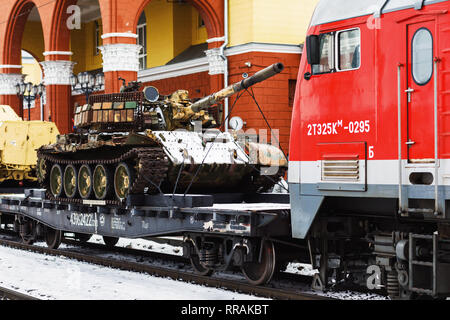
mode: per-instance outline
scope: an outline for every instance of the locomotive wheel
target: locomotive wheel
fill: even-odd
[[[82,199],[89,199],[91,196],[93,191],[92,182],[92,172],[89,166],[87,165],[83,165],[80,169],[78,173],[78,190],[80,195]]]
[[[110,248],[114,247],[114,246],[118,243],[119,239],[120,238],[114,237],[103,236],[103,240],[106,246]]]
[[[77,177],[78,173],[76,169],[73,165],[68,165],[65,170],[64,175],[64,190],[67,197],[72,199],[76,196],[78,184],[77,183]]]
[[[62,233],[60,230],[56,230],[52,228],[48,227],[46,227],[45,234],[45,239],[47,246],[51,249],[57,249],[60,245],[62,241]]]
[[[206,268],[205,267],[201,265],[198,255],[191,255],[190,261],[193,268],[197,274],[204,276],[211,276],[215,270]]]
[[[41,158],[39,160],[38,158],[36,172],[38,179],[39,182],[42,183],[44,182],[47,176],[47,161]]]
[[[121,201],[125,199],[128,195],[133,183],[134,179],[134,173],[126,163],[120,163],[117,167],[115,171],[114,178],[114,188],[117,199],[121,200]]]
[[[93,185],[94,193],[95,195],[98,200],[104,200],[110,195],[111,185],[111,175],[109,170],[103,165],[97,165],[95,169],[94,168],[93,181]]]
[[[248,282],[254,285],[262,285],[267,283],[271,280],[275,270],[276,261],[275,256],[275,250],[273,242],[265,240],[263,243],[261,262],[245,262],[242,268],[242,271],[246,278]]]
[[[50,174],[50,191],[54,197],[60,197],[63,191],[63,171],[60,165],[56,164],[52,167]]]

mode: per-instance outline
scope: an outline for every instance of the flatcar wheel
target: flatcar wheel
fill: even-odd
[[[201,265],[198,255],[192,255],[190,259],[191,264],[196,273],[203,276],[210,276],[212,275],[214,271],[213,269],[205,268],[205,267]]]
[[[62,241],[62,233],[60,230],[56,230],[52,228],[48,227],[46,227],[45,234],[45,239],[47,246],[51,249],[57,249],[60,245]]]
[[[60,165],[56,164],[52,167],[50,174],[50,191],[54,197],[60,197],[63,191],[63,171]]]
[[[103,165],[97,165],[95,169],[94,170],[93,179],[93,183],[94,193],[97,199],[100,200],[104,200],[109,196],[112,184],[111,181],[112,183],[111,175],[108,169],[108,168]]]
[[[117,199],[124,200],[128,195],[133,183],[134,179],[134,173],[126,163],[120,163],[117,167],[115,171],[114,178],[114,188]]]
[[[248,282],[254,285],[262,285],[267,283],[271,280],[275,270],[276,261],[275,256],[275,250],[273,242],[269,241],[264,241],[263,244],[261,261],[259,262],[243,263],[242,271],[246,278]]]
[[[114,237],[103,236],[103,240],[106,246],[110,248],[114,247],[114,246],[118,243],[119,239],[120,238]]]
[[[86,243],[87,242],[91,239],[92,235],[90,234],[75,233],[75,239],[82,243]]]
[[[72,165],[68,165],[65,170],[64,175],[64,190],[67,197],[71,199],[75,197],[76,196],[78,184],[77,183],[77,169]]]
[[[36,224],[33,220],[26,220],[22,220],[19,224],[20,232],[20,236],[22,240],[22,244],[23,243],[27,245],[33,245],[37,238],[37,233]]]
[[[88,199],[91,197],[93,189],[92,184],[92,172],[89,166],[87,165],[83,165],[80,169],[78,173],[78,190],[80,195],[82,199]]]

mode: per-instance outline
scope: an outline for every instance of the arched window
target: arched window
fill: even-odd
[[[143,70],[147,68],[147,24],[145,12],[143,12],[140,17],[138,23],[137,29],[137,33],[138,37],[137,42],[142,48],[139,54],[139,70]]]
[[[98,55],[100,53],[100,49],[99,48],[101,45],[101,29],[100,25],[98,21],[95,21],[94,24],[94,56]]]
[[[432,76],[433,72],[433,38],[431,32],[425,28],[421,28],[415,32],[412,42],[412,73],[414,81],[419,85],[424,85],[429,82]]]

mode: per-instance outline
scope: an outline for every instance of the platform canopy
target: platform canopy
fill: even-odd
[[[370,0],[321,0],[318,4],[315,10],[311,23],[311,25],[318,25],[367,15],[384,13],[409,8],[421,8],[422,6],[440,2],[449,1],[447,0]]]

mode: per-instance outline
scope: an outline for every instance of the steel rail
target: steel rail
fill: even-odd
[[[40,300],[40,299],[24,294],[18,292],[13,290],[2,287],[0,287],[0,300]]]
[[[115,253],[137,257],[143,257],[155,260],[161,260],[165,262],[170,262],[188,265],[190,266],[191,264],[189,259],[179,255],[151,251],[139,249],[116,246],[112,248],[104,245],[100,243],[82,242],[70,239],[64,239],[63,243],[83,248],[101,251],[107,253]],[[296,274],[285,272],[279,272],[274,275],[274,279],[296,281],[296,282],[310,284],[312,280],[311,276]],[[239,267],[234,267],[233,271],[239,272]],[[71,250],[74,248],[61,249],[64,250]]]
[[[291,290],[275,288],[271,288],[266,286],[254,286],[242,281],[224,279],[202,276],[188,272],[184,272],[167,268],[151,266],[133,262],[95,256],[69,251],[57,250],[20,243],[8,240],[0,240],[0,245],[16,249],[30,251],[41,254],[45,254],[55,256],[62,256],[80,261],[128,271],[146,273],[154,276],[170,278],[175,280],[202,285],[209,287],[225,289],[231,291],[274,299],[285,300],[336,300],[332,298]]]

